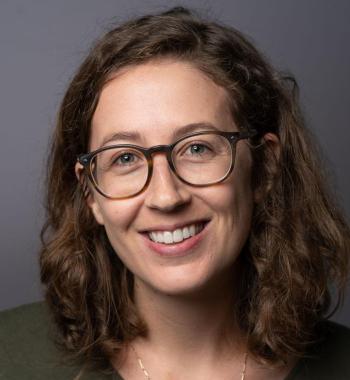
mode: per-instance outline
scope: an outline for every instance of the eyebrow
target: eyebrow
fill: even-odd
[[[141,140],[141,136],[138,132],[130,131],[127,131],[123,132],[119,132],[108,135],[102,140],[101,147],[102,147],[108,143],[111,142],[124,141],[128,141],[132,140],[139,141]]]
[[[172,134],[172,141],[176,140],[181,137],[188,134],[199,131],[206,131],[210,130],[219,131],[217,127],[211,123],[207,122],[196,122],[198,123],[193,123],[185,125],[175,129]],[[125,141],[130,141],[130,140],[139,142],[143,140],[140,133],[136,131],[125,131],[121,132],[117,132],[106,136],[101,143],[101,148],[108,143],[112,142]]]

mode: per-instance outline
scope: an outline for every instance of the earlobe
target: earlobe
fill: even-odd
[[[264,144],[267,145],[268,145],[268,149],[270,149],[274,155],[277,163],[279,162],[280,158],[281,149],[280,145],[280,141],[277,135],[273,133],[267,133],[263,136]]]
[[[96,200],[93,192],[89,187],[86,176],[83,173],[84,168],[83,167],[78,161],[75,166],[75,173],[78,180],[83,190],[87,206],[90,208],[92,213],[93,213],[94,217],[98,224],[103,225],[104,225],[104,223],[103,216],[101,212],[100,207]]]

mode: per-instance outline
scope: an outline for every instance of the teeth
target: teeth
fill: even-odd
[[[195,225],[191,225],[189,228],[189,232],[191,236],[194,236],[196,232],[196,228]]]
[[[166,231],[166,233],[165,231],[163,235],[164,237],[164,243],[168,244],[173,243],[173,237],[171,232],[170,231]]]
[[[190,237],[190,233],[188,227],[185,227],[182,232],[183,232],[183,238],[185,239],[189,237]]]
[[[148,233],[149,238],[153,241],[160,243],[168,244],[177,243],[189,238],[201,232],[204,227],[203,223],[198,224],[194,224],[185,227],[181,229],[177,229],[173,231],[153,231]]]
[[[184,237],[183,236],[182,230],[180,229],[176,229],[173,233],[173,241],[177,243],[178,242],[179,242],[183,241]]]
[[[160,232],[158,233],[157,233],[154,240],[159,242],[162,243],[164,242],[164,238],[162,233]]]

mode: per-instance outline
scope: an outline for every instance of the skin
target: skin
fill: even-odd
[[[234,373],[237,379],[242,368],[245,349],[244,337],[232,320],[236,282],[239,278],[239,255],[249,233],[254,202],[260,194],[254,194],[251,188],[252,159],[249,148],[244,140],[237,143],[235,166],[233,172],[223,183],[199,188],[184,184],[171,172],[164,154],[155,154],[153,175],[147,190],[131,199],[117,200],[108,199],[93,190],[87,202],[99,224],[104,226],[111,243],[120,258],[134,275],[136,304],[149,329],[149,335],[145,338],[139,338],[133,344],[148,371],[157,379],[208,379],[213,378],[232,379]],[[90,150],[98,149],[116,132],[138,132],[141,139],[112,140],[104,144],[130,143],[147,147],[175,142],[173,134],[186,124],[203,122],[210,123],[222,131],[239,131],[238,126],[233,122],[228,104],[226,91],[189,63],[164,60],[126,68],[116,74],[103,88],[92,122]],[[180,257],[165,257],[155,254],[145,243],[140,231],[162,225],[170,225],[204,219],[210,220],[202,239],[188,254]],[[126,379],[142,379],[144,375],[140,371],[133,351],[128,349],[124,364],[117,368]],[[268,134],[264,138],[278,152],[278,140],[276,136]],[[77,163],[76,171],[78,178],[82,167]],[[224,340],[223,335],[234,338]],[[191,368],[190,374],[185,368]],[[259,373],[259,379],[265,378]]]

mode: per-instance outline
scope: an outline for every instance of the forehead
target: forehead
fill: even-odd
[[[233,124],[227,91],[218,85],[202,72],[189,63],[166,60],[147,63],[125,68],[116,74],[106,83],[101,92],[98,104],[93,117],[90,144],[92,150],[99,147],[114,134],[129,134],[136,131],[142,141],[131,141],[145,146],[170,143],[172,137],[178,128],[191,124],[211,124],[221,130],[233,130],[237,129]]]

